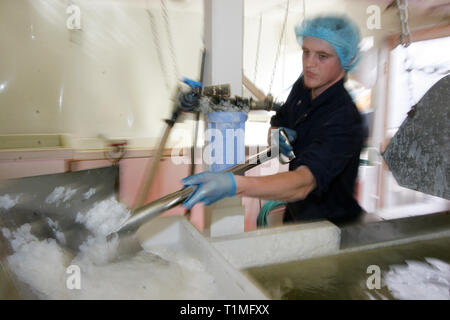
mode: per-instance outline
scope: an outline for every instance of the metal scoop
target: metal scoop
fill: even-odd
[[[81,240],[85,241],[89,233],[83,224],[77,222],[77,214],[87,212],[95,203],[114,196],[116,178],[119,172],[117,166],[65,173],[45,175],[0,181],[0,197],[4,200],[0,202],[0,229],[5,228],[12,232],[27,223],[31,225],[31,233],[39,239],[55,238],[64,246],[77,251]],[[0,241],[7,242],[6,240],[0,231]]]

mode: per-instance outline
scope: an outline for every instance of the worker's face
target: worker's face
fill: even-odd
[[[344,77],[345,71],[342,67],[339,59],[332,45],[323,39],[312,37],[305,37],[302,44],[303,53],[302,58],[305,87],[312,89],[313,98],[319,95],[329,87]]]

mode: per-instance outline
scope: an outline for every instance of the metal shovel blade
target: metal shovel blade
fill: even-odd
[[[77,213],[85,214],[98,202],[115,196],[115,185],[119,172],[117,165],[103,168],[64,173],[45,175],[0,181],[0,229],[5,228],[14,231],[26,223],[31,224],[31,233],[39,239],[55,238],[61,246],[74,253],[79,252],[79,247],[92,233],[81,223],[77,222]],[[0,231],[0,241],[9,242],[3,237]],[[64,241],[60,241],[63,234]],[[12,247],[6,246],[11,251]]]

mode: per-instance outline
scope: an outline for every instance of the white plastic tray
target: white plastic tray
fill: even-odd
[[[268,295],[257,285],[238,270],[231,265],[204,236],[183,217],[177,216],[166,216],[156,218],[140,228],[138,232],[138,239],[145,244],[145,249],[153,247],[158,248],[162,246],[179,246],[190,255],[204,264],[206,269],[214,278],[221,294],[227,299],[269,299]]]

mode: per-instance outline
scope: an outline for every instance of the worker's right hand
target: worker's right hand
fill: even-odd
[[[236,194],[236,184],[234,176],[231,172],[223,173],[218,173],[207,171],[184,178],[181,182],[186,186],[197,186],[195,190],[191,194],[184,202],[182,205],[189,210],[198,202],[202,202],[206,205],[209,205],[223,198],[233,196]]]
[[[279,138],[271,141],[273,141],[278,144],[280,153],[281,153],[287,157],[289,157],[290,151],[291,153],[293,149],[292,145],[295,141],[297,137],[297,134],[295,130],[284,127],[279,127],[277,128],[272,130],[272,134],[275,138],[277,137]],[[279,132],[281,129],[285,132],[288,139],[291,145],[286,144],[285,140]]]

